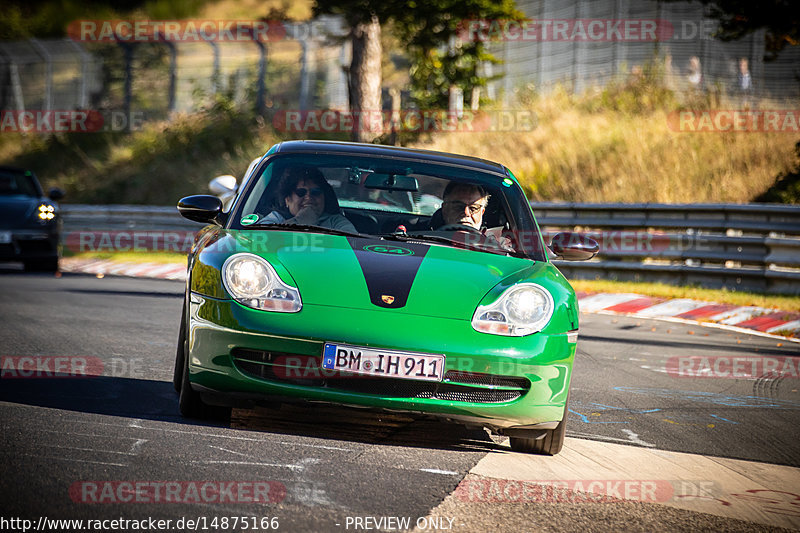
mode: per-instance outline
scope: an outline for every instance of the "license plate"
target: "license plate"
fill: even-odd
[[[12,235],[10,231],[0,231],[0,244],[4,244],[11,243],[12,241]]]
[[[442,381],[445,360],[445,356],[388,350],[379,350],[370,348],[340,344],[326,343],[323,351],[322,367],[326,369],[346,371],[352,373],[372,376],[431,381]]]

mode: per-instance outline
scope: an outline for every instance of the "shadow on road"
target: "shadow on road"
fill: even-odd
[[[419,415],[315,404],[285,404],[274,408],[234,409],[230,424],[231,429],[304,436],[315,438],[399,446],[454,450],[490,451],[505,449],[493,442],[485,431],[445,422]],[[177,423],[185,425],[227,427],[228,424],[217,424],[185,419],[178,413],[178,397],[171,382],[166,382],[105,376],[96,377],[24,378],[0,380],[0,401],[63,410],[137,419]]]

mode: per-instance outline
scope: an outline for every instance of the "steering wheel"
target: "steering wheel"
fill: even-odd
[[[435,229],[438,231],[461,231],[480,235],[484,235],[481,231],[471,226],[459,224],[447,224]]]

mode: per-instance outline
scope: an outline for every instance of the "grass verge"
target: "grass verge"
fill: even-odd
[[[538,119],[535,128],[504,132],[486,131],[440,133],[414,143],[414,147],[468,155],[503,163],[515,173],[530,199],[540,201],[645,203],[747,203],[760,197],[781,178],[795,171],[798,159],[794,149],[798,136],[782,132],[759,133],[725,132],[682,132],[673,130],[676,113],[690,103],[680,101],[670,92],[658,92],[656,87],[638,92],[635,87],[621,89],[609,97],[608,90],[576,97],[563,90],[522,102],[508,112],[532,112]],[[736,108],[736,103],[703,98],[697,105],[697,109]],[[629,96],[633,102],[641,103],[654,94],[663,96],[652,105],[635,107],[623,104]],[[800,202],[790,189],[782,195],[763,201]]]
[[[187,255],[185,254],[170,252],[92,252],[70,253],[65,250],[63,258],[86,260],[90,259],[103,260],[109,260],[117,262],[140,263],[186,264]]]

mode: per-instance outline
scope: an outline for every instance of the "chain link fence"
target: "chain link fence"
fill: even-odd
[[[149,121],[167,118],[174,112],[193,112],[212,102],[215,95],[224,95],[240,105],[250,104],[262,113],[268,109],[347,108],[347,82],[344,66],[349,63],[349,43],[343,38],[346,33],[341,18],[323,17],[311,23],[283,23],[283,38],[275,42],[263,42],[253,39],[234,42],[184,42],[162,39],[143,42],[78,42],[71,39],[0,42],[0,108],[13,111],[95,109],[142,113]]]
[[[521,91],[530,90],[545,92],[559,84],[577,93],[635,74],[645,65],[656,60],[663,66],[666,85],[677,91],[698,90],[731,95],[741,92],[739,85],[742,59],[746,59],[752,84],[748,92],[754,99],[765,98],[795,102],[800,100],[800,46],[790,46],[783,50],[776,60],[765,62],[765,30],[760,30],[736,41],[724,42],[713,37],[718,23],[706,16],[706,8],[699,3],[613,0],[596,0],[589,2],[578,0],[517,0],[518,8],[534,21],[541,21],[540,30],[561,22],[567,29],[566,34],[540,32],[536,35],[520,35],[492,44],[493,51],[505,62],[489,72],[500,77],[489,86],[489,96],[510,98]],[[657,40],[646,35],[629,39],[623,34],[607,31],[601,34],[597,29],[608,30],[607,21],[623,21],[638,21],[655,23]],[[580,29],[588,33],[585,38]]]
[[[5,111],[98,109],[142,114],[144,120],[166,120],[175,112],[190,112],[206,106],[220,93],[241,105],[249,105],[264,114],[271,110],[348,109],[348,85],[346,70],[351,58],[345,23],[340,17],[323,17],[306,23],[283,23],[284,35],[276,41],[184,42],[163,39],[147,42],[78,42],[68,39],[0,43],[0,109]],[[498,77],[488,85],[488,97],[511,106],[521,91],[547,92],[558,84],[576,93],[639,74],[644,65],[659,60],[667,86],[679,91],[695,90],[729,95],[741,90],[742,59],[746,60],[749,82],[746,98],[768,98],[794,102],[800,101],[800,46],[786,48],[775,61],[764,62],[765,36],[763,29],[735,42],[722,42],[712,37],[716,23],[707,17],[704,6],[690,2],[599,0],[518,0],[518,7],[532,20],[571,28],[625,21],[656,21],[660,38],[633,40],[615,38],[611,33],[596,39],[539,36],[490,42],[490,47],[505,63],[486,67],[485,75]]]

